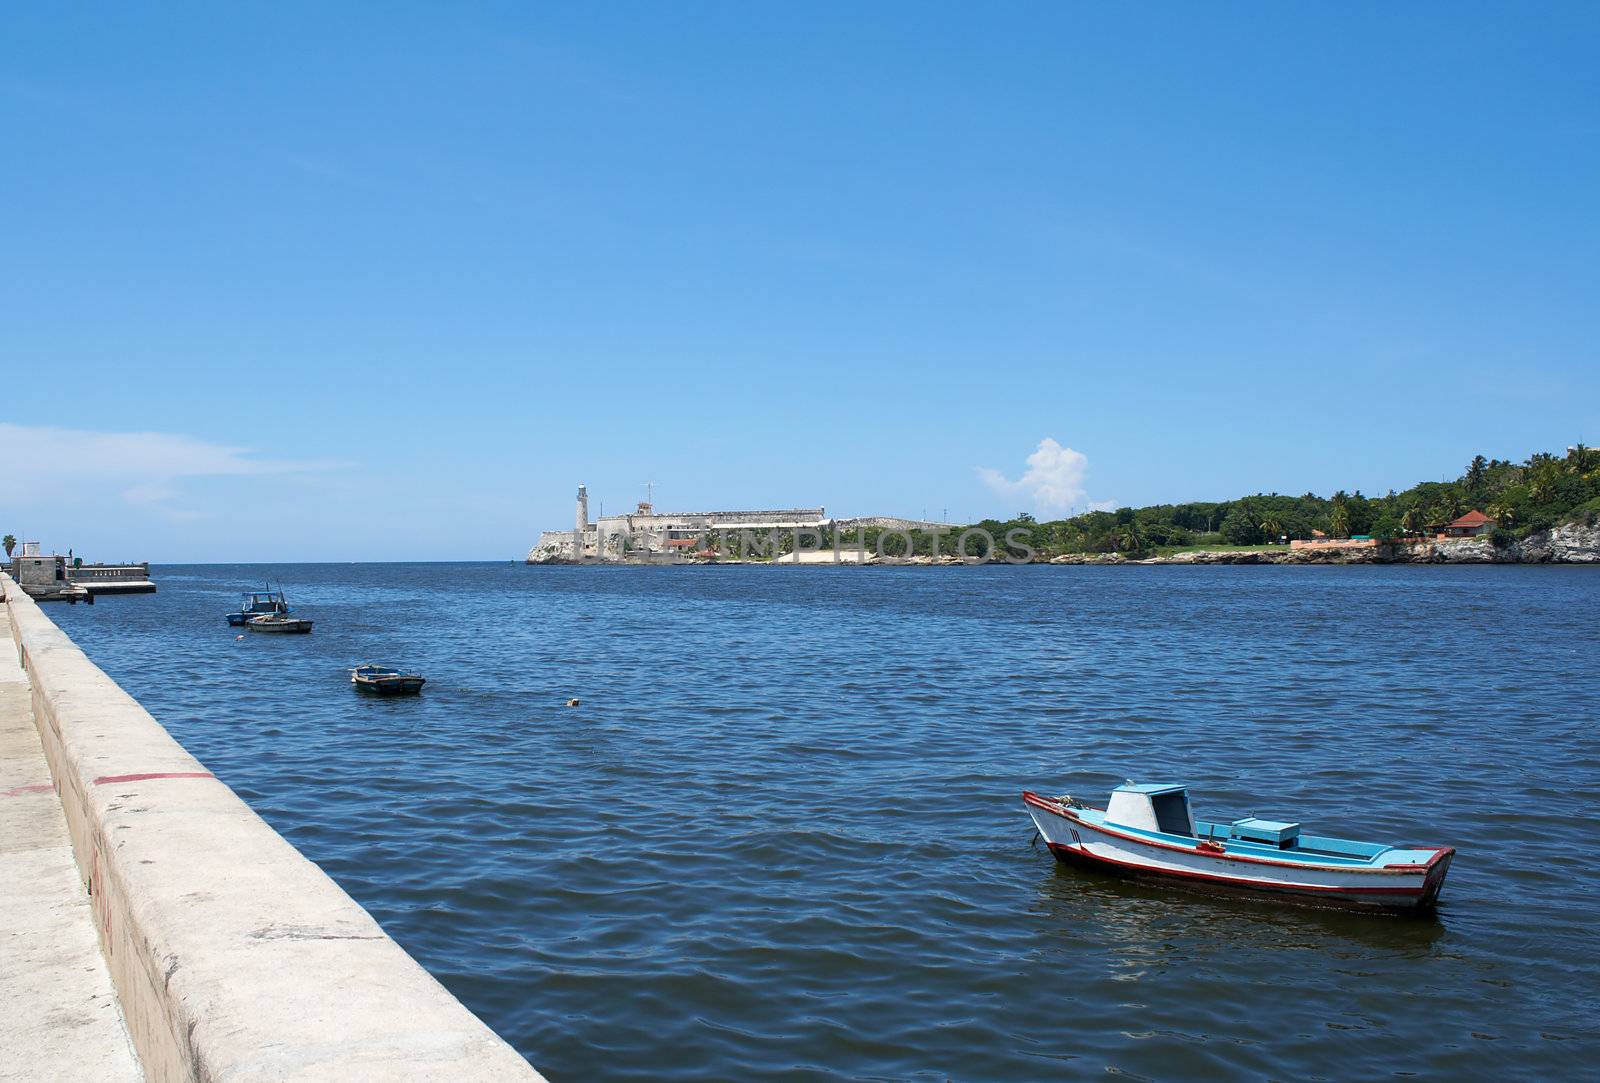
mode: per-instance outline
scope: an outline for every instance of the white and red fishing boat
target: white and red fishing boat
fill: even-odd
[[[1056,858],[1131,875],[1167,878],[1196,885],[1280,893],[1306,901],[1406,910],[1433,908],[1454,855],[1454,848],[1406,847],[1302,834],[1300,824],[1251,817],[1225,822],[1196,821],[1191,812],[1185,785],[1128,783],[1115,789],[1105,810],[1088,807],[1070,796],[1051,798],[1030,791],[1023,794],[1024,805]]]

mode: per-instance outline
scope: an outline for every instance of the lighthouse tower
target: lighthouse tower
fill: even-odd
[[[573,548],[573,555],[578,559],[583,559],[585,551],[585,536],[589,527],[588,508],[588,497],[585,485],[580,484],[577,490],[575,514],[575,528]]]
[[[588,511],[588,497],[585,485],[580,484],[577,491],[575,515],[574,555],[580,559],[584,556],[585,536],[589,526]]]

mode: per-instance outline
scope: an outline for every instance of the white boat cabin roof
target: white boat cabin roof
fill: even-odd
[[[1187,790],[1186,784],[1160,783],[1137,784],[1130,781],[1116,788],[1115,792],[1126,792],[1142,794],[1150,796],[1177,791],[1182,792]]]
[[[1195,835],[1195,825],[1188,803],[1186,785],[1163,783],[1136,784],[1130,781],[1112,791],[1105,815],[1107,822],[1144,830],[1191,836]]]

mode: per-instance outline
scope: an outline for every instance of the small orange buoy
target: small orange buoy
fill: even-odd
[[[580,706],[581,701],[576,698],[571,698],[566,701],[566,707],[576,707]]]

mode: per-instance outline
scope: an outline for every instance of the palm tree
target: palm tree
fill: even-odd
[[[1413,505],[1407,509],[1402,518],[1401,523],[1402,530],[1408,535],[1415,535],[1420,533],[1424,525],[1424,518],[1417,505]]]
[[[1118,527],[1115,537],[1116,547],[1120,550],[1126,552],[1139,552],[1144,548],[1145,538],[1136,520],[1131,519]]]
[[[15,537],[10,534],[6,534],[3,539],[0,539],[0,545],[3,545],[7,558],[11,557],[17,542]]]
[[[1481,454],[1474,457],[1469,465],[1464,479],[1469,489],[1475,491],[1481,487],[1486,477],[1487,461]]]
[[[1334,505],[1330,518],[1331,533],[1338,538],[1348,538],[1350,531],[1350,516],[1347,504],[1340,502]]]
[[[1529,491],[1534,500],[1541,502],[1548,500],[1554,493],[1556,482],[1556,469],[1550,464],[1546,463],[1535,469],[1529,483]]]
[[[1441,495],[1439,506],[1439,511],[1446,523],[1451,522],[1460,517],[1463,512],[1463,505],[1459,494],[1452,488],[1448,488]]]
[[[1277,513],[1269,510],[1263,513],[1257,523],[1258,528],[1266,535],[1269,542],[1276,542],[1283,532],[1283,524]]]
[[[1485,512],[1496,521],[1497,525],[1503,528],[1511,525],[1515,517],[1514,507],[1508,502],[1502,500],[1490,504]]]

